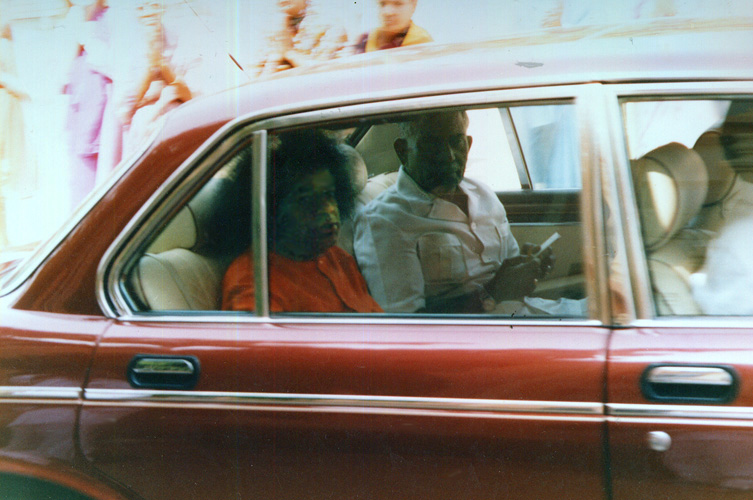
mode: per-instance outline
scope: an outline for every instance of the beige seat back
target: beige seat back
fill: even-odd
[[[701,267],[703,254],[698,247],[704,245],[696,237],[695,232],[687,228],[688,224],[699,212],[707,196],[708,175],[703,161],[696,152],[676,143],[672,143],[651,151],[633,163],[633,177],[641,218],[644,242],[646,249],[656,306],[661,315],[699,314],[700,310],[692,297],[690,285],[690,275]]]
[[[222,260],[206,257],[184,248],[175,248],[159,253],[146,253],[139,261],[133,279],[140,297],[150,310],[219,310],[221,305],[221,287],[223,275],[228,263]]]
[[[360,209],[373,199],[386,188],[395,183],[397,176],[397,171],[382,173],[369,178],[367,167],[360,153],[352,147],[343,145],[342,148],[345,153],[349,163],[349,169],[351,173],[355,190],[357,194],[354,212],[351,218],[343,220],[338,243],[339,246],[353,256],[354,220],[355,216]]]
[[[700,213],[693,223],[694,228],[710,232],[710,236],[717,234],[724,222],[724,204],[732,192],[736,181],[736,174],[732,167],[726,159],[721,141],[721,130],[714,128],[701,135],[693,147],[703,160],[706,167],[709,180],[707,195]]]
[[[382,191],[395,183],[397,179],[397,172],[389,172],[377,175],[369,179],[365,186],[358,195],[356,199],[356,206],[354,211],[353,218],[343,222],[342,228],[338,244],[342,248],[353,255],[354,221],[355,215],[367,204],[379,195]]]

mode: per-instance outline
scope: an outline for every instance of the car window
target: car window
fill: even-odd
[[[747,243],[753,215],[753,147],[753,99],[666,99],[635,102],[625,101],[622,105],[636,199],[641,221],[644,246],[656,311],[660,315],[752,315],[753,269]]]
[[[132,257],[121,282],[126,296],[134,309],[141,311],[220,311],[222,303],[222,279],[230,262],[249,248],[251,241],[251,184],[252,150],[251,146],[242,146],[234,153],[223,158],[211,176],[194,188],[194,195],[172,210],[173,214]]]
[[[473,136],[473,146],[469,154],[466,170],[467,175],[483,182],[498,192],[551,189],[580,189],[580,169],[574,107],[570,104],[557,104],[495,108],[469,109],[467,113],[469,118],[468,135]],[[392,150],[392,145],[396,132],[394,123],[372,125],[364,136],[359,138],[357,148],[362,155],[375,158],[368,166],[370,175],[397,170],[401,163]]]
[[[575,111],[573,105],[544,105],[511,108],[511,112],[515,128],[524,156],[533,189],[579,189],[581,185],[580,176],[579,150],[575,122]]]
[[[546,179],[544,167],[556,164],[558,143],[576,140],[574,123],[564,121],[544,134],[530,124],[547,122],[549,116],[573,118],[569,104],[563,104],[564,111],[548,104],[537,114],[534,106],[522,110],[506,107],[432,110],[268,130],[263,162],[255,165],[250,145],[223,155],[185,199],[131,258],[121,283],[134,310],[148,312],[200,311],[256,313],[258,276],[269,276],[260,293],[267,298],[271,315],[373,314],[494,315],[501,317],[584,317],[586,312],[579,183],[569,184],[566,191],[548,188],[565,186]],[[266,166],[268,181],[265,194],[266,218],[257,222],[267,233],[266,261],[256,258],[251,247],[251,170]],[[458,168],[456,197],[429,195],[424,181],[435,179],[448,157],[447,168]],[[437,126],[424,135],[428,116],[459,117],[461,125]],[[562,158],[563,169],[578,169],[577,150],[572,158]],[[373,209],[390,196],[394,192],[385,215]],[[423,165],[426,175],[419,179],[415,165]],[[551,248],[535,255],[542,243]],[[557,130],[567,136],[560,141]]]
[[[497,314],[502,316],[579,317],[586,315],[579,195],[579,172],[568,184],[547,176],[545,168],[556,164],[558,143],[577,139],[569,103],[561,114],[555,106],[546,106],[537,122],[533,106],[521,112],[505,107],[441,110],[361,119],[365,134],[345,135],[337,123],[270,131],[268,166],[270,308],[273,314],[330,313],[419,314]],[[309,193],[299,184],[308,178],[305,169],[321,170],[323,163],[337,161],[323,154],[327,143],[346,136],[359,138],[353,144],[337,146],[347,152],[345,161],[356,196],[354,205],[340,211],[340,229],[336,245],[325,252],[310,252],[314,239],[331,235],[325,224],[314,229],[302,221],[304,214],[323,210],[328,200],[324,193]],[[466,163],[460,199],[428,196],[424,182],[435,180],[445,158]],[[443,115],[462,115],[468,132],[437,125],[424,133],[420,131],[435,118],[442,124]],[[551,152],[530,160],[537,170],[532,184],[521,142],[531,152],[537,148]],[[534,123],[554,123],[548,116],[559,118],[559,131],[566,136],[560,142],[556,126],[547,133],[535,133]],[[551,248],[539,258],[523,257],[519,253],[549,240]],[[513,117],[528,118],[526,140],[519,138]],[[571,158],[562,158],[563,169],[579,170],[577,150],[571,150]],[[303,208],[291,211],[280,204],[289,196],[296,196]],[[531,196],[533,186],[570,188],[564,197],[559,191],[542,189],[539,195]],[[424,175],[408,171],[407,165],[429,163],[429,171]],[[336,199],[339,170],[327,174]],[[310,143],[308,154],[295,150],[303,143]],[[506,278],[500,270],[504,265],[513,269]],[[350,132],[351,122],[341,126]]]

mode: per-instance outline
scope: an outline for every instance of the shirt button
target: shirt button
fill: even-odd
[[[477,225],[474,221],[470,226],[472,230],[475,230],[477,226]]]

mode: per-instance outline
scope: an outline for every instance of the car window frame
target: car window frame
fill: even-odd
[[[583,318],[541,318],[521,319],[475,316],[437,316],[409,314],[370,315],[313,313],[302,317],[269,316],[268,287],[261,273],[257,274],[257,307],[255,313],[241,313],[222,311],[138,311],[129,301],[123,284],[128,261],[132,259],[158,229],[187,201],[190,194],[198,189],[203,178],[207,179],[222,166],[217,164],[222,155],[227,154],[242,140],[249,140],[259,145],[254,154],[254,177],[266,170],[266,155],[257,154],[265,149],[267,131],[295,127],[422,111],[434,108],[548,105],[562,103],[574,105],[580,137],[593,135],[592,124],[581,117],[590,112],[578,113],[579,108],[591,108],[586,90],[592,83],[550,87],[463,92],[352,104],[271,116],[269,112],[244,115],[225,125],[191,155],[152,196],[113,243],[100,264],[98,275],[98,299],[107,316],[129,321],[249,322],[336,322],[362,321],[365,316],[371,321],[391,323],[422,323],[525,324],[576,324],[601,325],[609,323],[611,314],[604,300],[604,271],[605,265],[585,266],[587,292],[589,299],[589,315]],[[584,261],[599,262],[601,254],[591,242],[600,240],[590,233],[601,234],[598,217],[594,219],[592,214],[600,212],[601,196],[583,181],[581,207],[584,236]],[[258,239],[263,229],[256,223],[266,220],[265,178],[254,178],[252,193],[254,216],[252,241],[267,241]],[[594,160],[593,154],[583,153],[581,161],[581,174],[584,179],[592,169],[589,162]],[[266,271],[266,250],[255,253],[255,267]]]

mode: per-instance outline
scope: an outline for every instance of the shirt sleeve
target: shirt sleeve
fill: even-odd
[[[745,218],[735,221],[723,229],[719,237],[711,243],[707,251],[705,274],[701,273],[691,277],[691,281],[693,296],[705,315],[753,315],[753,262],[749,257],[750,248],[749,237],[751,218]]]
[[[406,235],[398,226],[381,216],[362,212],[356,222],[354,246],[357,261],[372,296],[386,312],[414,312],[425,306],[424,280],[415,241]]]

